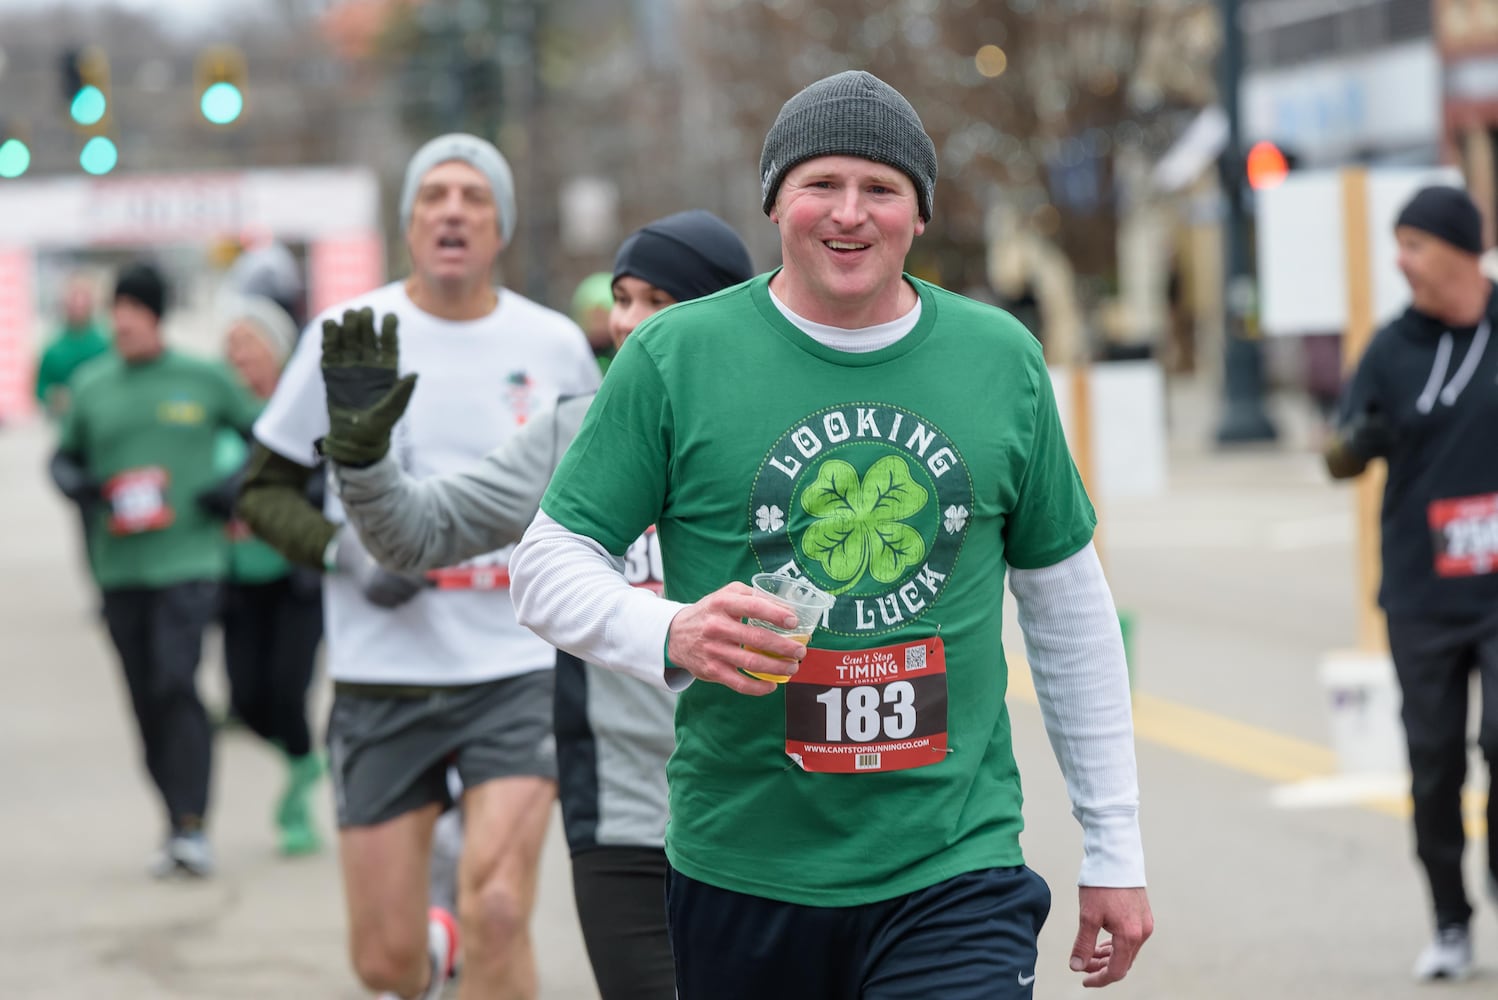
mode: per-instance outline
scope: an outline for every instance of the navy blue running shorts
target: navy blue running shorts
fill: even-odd
[[[667,879],[668,918],[680,1000],[1031,1000],[1034,991],[1038,936],[1050,909],[1050,891],[1043,879],[1025,866],[971,871],[901,897],[860,906],[820,907],[787,903],[713,887],[669,869]]]

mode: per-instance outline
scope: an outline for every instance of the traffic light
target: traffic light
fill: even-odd
[[[118,162],[118,151],[114,142],[106,136],[98,135],[89,139],[84,145],[80,153],[79,162],[83,170],[92,175],[101,176],[112,171]]]
[[[201,114],[206,121],[217,126],[232,125],[242,116],[246,101],[246,62],[242,51],[235,46],[221,45],[208,48],[199,55],[196,65],[196,86]]]
[[[28,130],[23,122],[8,123],[0,122],[0,179],[14,179],[23,175],[30,166],[31,156]]]
[[[70,119],[77,127],[89,131],[102,129],[110,112],[111,97],[109,61],[101,46],[91,45],[67,50],[62,54],[61,71],[63,98],[67,106]]]
[[[1274,188],[1283,183],[1291,168],[1290,161],[1284,152],[1274,143],[1266,140],[1255,143],[1248,151],[1245,164],[1246,178],[1250,187],[1256,191]]]

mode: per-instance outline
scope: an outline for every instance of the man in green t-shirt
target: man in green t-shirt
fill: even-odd
[[[42,354],[38,365],[35,387],[36,398],[50,418],[60,421],[69,406],[68,383],[75,371],[92,359],[108,352],[110,344],[95,319],[93,294],[89,283],[83,277],[75,277],[68,283],[63,302],[64,317],[61,329]]]
[[[1091,541],[1096,519],[1068,453],[1039,344],[1012,316],[903,274],[905,255],[932,215],[936,150],[911,105],[889,85],[862,71],[822,79],[788,101],[768,134],[762,157],[763,209],[781,231],[782,269],[658,314],[624,344],[510,565],[519,620],[572,655],[681,691],[670,780],[668,911],[681,998],[1031,998],[1039,930],[1049,910],[1049,889],[1023,864],[1021,795],[1004,698],[1008,674],[1001,638],[1004,578],[1014,591],[1046,724],[1084,835],[1079,929],[1069,964],[1092,987],[1122,979],[1152,927],[1144,876],[1127,675],[1115,609]],[[805,578],[837,597],[806,648],[745,619],[795,625],[785,608],[745,585],[761,570]],[[629,586],[615,560],[652,523],[661,543],[666,599]],[[781,685],[746,674],[790,675]]]
[[[180,872],[201,877],[212,873],[212,859],[203,831],[209,788],[211,730],[195,684],[203,631],[215,614],[228,559],[214,457],[217,436],[226,427],[248,435],[259,406],[222,365],[177,353],[165,346],[160,323],[166,300],[166,285],[155,268],[137,263],[118,276],[112,313],[117,352],[78,373],[50,471],[60,490],[85,510],[94,577],[103,594],[104,616],[124,671],[143,744],[146,767],[164,802],[169,835],[149,867],[158,878]]]

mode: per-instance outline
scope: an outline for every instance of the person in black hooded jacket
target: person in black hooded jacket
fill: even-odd
[[[1411,768],[1416,851],[1429,881],[1437,935],[1418,957],[1413,971],[1416,979],[1463,978],[1471,971],[1470,906],[1463,882],[1462,859],[1465,843],[1461,795],[1466,776],[1469,683],[1474,670],[1482,676],[1482,718],[1478,741],[1491,773],[1498,762],[1498,462],[1498,347],[1493,337],[1498,308],[1494,285],[1481,273],[1482,219],[1467,193],[1447,186],[1419,190],[1395,222],[1400,267],[1412,290],[1412,305],[1376,334],[1339,401],[1338,430],[1324,456],[1333,478],[1357,477],[1375,457],[1388,463],[1381,518],[1382,579],[1378,599],[1387,616],[1389,646],[1403,696],[1402,714]],[[1498,901],[1498,804],[1488,797],[1488,893]]]

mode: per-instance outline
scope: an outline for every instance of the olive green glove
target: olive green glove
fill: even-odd
[[[323,321],[322,367],[329,417],[329,433],[318,445],[322,454],[333,461],[349,467],[366,467],[380,460],[389,450],[391,430],[405,411],[417,380],[414,374],[397,379],[399,356],[396,315],[384,315],[380,332],[376,335],[373,309],[367,308],[345,311],[341,322],[331,319]]]

